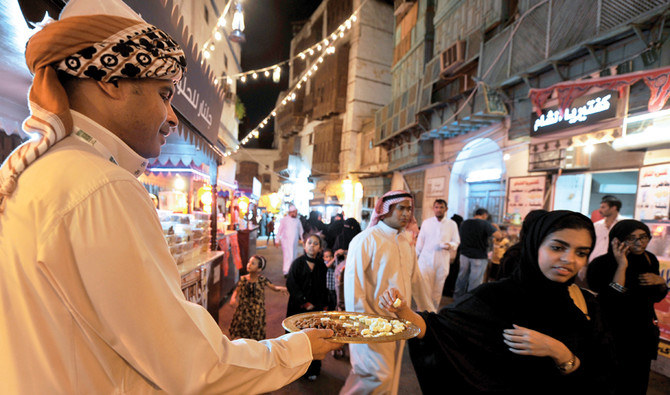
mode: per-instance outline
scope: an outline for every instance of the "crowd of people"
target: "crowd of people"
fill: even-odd
[[[434,216],[424,220],[416,237],[407,229],[415,215],[412,195],[404,191],[391,191],[379,199],[368,228],[362,231],[356,219],[338,216],[327,226],[316,211],[304,221],[305,255],[293,260],[287,281],[290,296],[287,316],[300,312],[334,309],[387,315],[393,313],[416,324],[422,330],[417,339],[409,340],[411,359],[424,393],[434,393],[446,379],[455,393],[489,392],[532,393],[544,387],[543,394],[578,389],[595,393],[644,394],[659,338],[652,305],[666,296],[668,286],[659,274],[659,261],[646,248],[651,236],[649,228],[637,220],[622,220],[618,214],[621,204],[614,196],[605,196],[600,210],[602,217],[595,222],[577,212],[536,210],[527,214],[518,234],[508,233],[508,226],[493,224],[486,209],[475,209],[472,219],[446,218],[447,202],[439,198],[433,205]],[[350,345],[351,370],[340,393],[397,393],[404,342]],[[446,281],[454,262],[458,268],[454,293],[455,302],[440,309]],[[314,381],[319,372],[314,363],[305,376]],[[578,287],[579,273],[586,273],[584,284]],[[327,234],[334,227],[340,234]],[[603,239],[601,227],[608,231]],[[604,252],[593,258],[597,249]],[[394,307],[397,298],[403,303]]]

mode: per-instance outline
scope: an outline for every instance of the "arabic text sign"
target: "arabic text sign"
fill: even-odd
[[[536,113],[531,113],[531,136],[536,136],[541,134],[554,132],[564,130],[568,128],[590,125],[603,120],[615,117],[616,115],[618,99],[618,93],[611,91],[603,91],[596,94],[582,96],[575,99],[571,107],[566,109],[561,116],[557,106],[542,110],[542,115],[538,117]]]
[[[544,199],[546,183],[546,176],[539,176],[535,177],[513,177],[509,178],[509,187],[507,205],[507,214],[519,213],[523,219],[529,211],[544,208]]]
[[[661,164],[652,166],[642,167],[639,174],[637,198],[635,209],[635,217],[642,220],[647,219],[667,219],[668,217],[670,202],[670,164]]]

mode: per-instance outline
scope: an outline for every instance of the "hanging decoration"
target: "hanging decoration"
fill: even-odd
[[[281,76],[281,65],[291,62],[299,58],[307,63],[304,71],[296,80],[296,84],[290,88],[280,103],[254,128],[245,136],[235,148],[224,153],[224,158],[236,153],[239,149],[240,145],[245,145],[253,138],[258,138],[261,129],[267,125],[273,117],[276,117],[277,111],[296,99],[297,95],[297,91],[301,89],[307,81],[313,77],[319,66],[324,61],[324,57],[335,53],[335,48],[338,42],[358,19],[357,14],[365,2],[355,11],[335,30],[325,38],[308,48],[300,52],[290,59],[266,68],[248,71],[238,74],[225,77],[228,84],[232,84],[235,80],[239,79],[242,83],[246,82],[248,78],[257,79],[260,74],[268,78],[271,70],[273,81],[278,82]]]

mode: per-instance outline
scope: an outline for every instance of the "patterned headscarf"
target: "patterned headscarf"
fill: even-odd
[[[43,28],[31,37],[26,46],[26,60],[29,70],[35,75],[29,94],[29,104],[31,115],[22,123],[23,130],[33,137],[13,151],[0,168],[0,213],[6,200],[15,190],[18,177],[32,163],[52,146],[71,133],[73,126],[67,94],[58,77],[58,73],[64,73],[77,78],[89,78],[104,82],[113,82],[122,78],[152,78],[178,81],[185,71],[186,63],[184,53],[175,41],[158,28],[140,20],[110,15],[86,15],[69,17],[46,23]]]
[[[390,212],[390,207],[394,204],[398,203],[406,199],[410,199],[412,202],[412,209],[411,218],[414,217],[413,211],[414,209],[413,198],[411,194],[403,190],[395,190],[387,192],[382,198],[377,200],[373,214],[368,227],[369,228],[376,225],[381,220],[385,218]]]

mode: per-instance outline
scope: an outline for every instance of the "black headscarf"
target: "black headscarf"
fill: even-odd
[[[522,244],[525,234],[528,233],[529,229],[536,220],[548,212],[547,210],[539,209],[537,210],[533,210],[527,213],[519,233],[519,241],[507,249],[501,258],[500,263],[501,267],[500,278],[508,277],[513,273],[517,266],[521,255]]]
[[[341,233],[337,237],[333,246],[334,251],[338,249],[348,250],[350,242],[357,234],[361,232],[361,228],[359,222],[354,218],[348,218],[344,223]]]
[[[603,349],[599,313],[592,297],[584,293],[589,311],[589,317],[580,311],[569,295],[568,285],[547,280],[538,265],[538,250],[547,236],[562,229],[585,229],[591,234],[591,246],[596,238],[592,222],[581,214],[568,211],[555,211],[541,215],[529,230],[524,240],[519,264],[514,276],[497,282],[484,284],[445,308],[438,313],[420,313],[428,326],[424,339],[413,339],[409,341],[411,358],[424,393],[436,393],[441,390],[440,383],[447,383],[454,393],[494,392],[499,393],[557,393],[571,389],[606,393],[607,380],[606,375],[609,355]],[[537,331],[561,341],[580,358],[582,365],[577,371],[566,376],[561,375],[549,357],[522,356],[512,353],[504,343],[502,334],[504,329],[511,329],[514,324]]]
[[[651,238],[651,233],[649,227],[645,224],[639,221],[635,220],[621,220],[616,223],[612,228],[609,233],[609,241],[608,250],[607,254],[613,255],[613,248],[611,242],[616,237],[621,243],[630,235],[636,230],[640,229],[644,231],[649,238]]]

